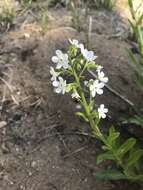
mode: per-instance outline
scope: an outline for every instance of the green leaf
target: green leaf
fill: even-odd
[[[129,150],[131,150],[136,143],[136,139],[132,138],[129,138],[129,139],[125,141],[126,142],[122,144],[117,151],[116,155],[117,154],[121,159]]]
[[[135,13],[134,9],[133,0],[128,0],[128,3],[130,8],[130,12],[132,16],[132,17],[135,21]]]
[[[128,0],[128,5],[129,3],[130,8],[133,8],[133,1],[132,0]]]
[[[109,137],[108,135],[107,139],[108,142],[111,146],[115,140],[119,137],[120,133],[115,131],[114,127],[111,127],[109,130]]]
[[[73,89],[73,85],[72,84],[68,84],[66,88],[66,92],[68,93],[72,91]]]
[[[139,18],[137,24],[138,25],[142,24],[143,18],[143,13]]]
[[[135,115],[134,118],[129,119],[129,122],[133,123],[142,127],[143,129],[143,116],[141,116]]]
[[[121,172],[116,170],[113,170],[109,169],[111,170],[106,170],[96,173],[96,175],[97,179],[104,180],[117,180],[126,179],[126,176],[122,173]]]
[[[142,174],[135,176],[134,179],[136,180],[143,181],[143,174]]]
[[[96,62],[89,62],[87,66],[87,67],[90,71],[91,68],[91,70],[96,68],[98,66],[94,63]]]
[[[110,150],[108,149],[110,148],[105,145],[103,145],[102,148],[104,151],[106,150]]]
[[[76,115],[83,118],[86,122],[90,122],[89,121],[85,114],[81,112],[76,112]]]
[[[126,49],[127,52],[129,57],[131,60],[133,64],[137,65],[138,63],[135,56],[132,52],[131,50]]]
[[[114,160],[115,159],[112,153],[108,151],[109,152],[106,152],[102,154],[100,154],[97,158],[97,164],[99,164],[106,160]]]
[[[133,152],[132,153],[131,155],[130,153],[129,160],[128,158],[126,168],[128,168],[136,164],[137,161],[141,158],[143,154],[143,150],[141,149],[139,149]]]
[[[76,83],[71,83],[69,84],[68,84],[66,88],[66,92],[68,92],[68,93],[74,90],[76,90],[77,86],[78,87]]]
[[[92,112],[91,115],[91,116],[93,119],[98,117],[97,111],[96,110]]]

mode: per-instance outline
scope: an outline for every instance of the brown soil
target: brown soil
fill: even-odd
[[[0,126],[0,190],[110,190],[119,189],[124,190],[126,187],[129,190],[142,189],[136,184],[129,184],[126,182],[108,182],[98,181],[95,176],[96,172],[107,167],[106,165],[96,166],[96,158],[100,150],[100,143],[76,133],[82,130],[89,131],[89,127],[77,118],[74,114],[76,110],[76,103],[68,96],[61,96],[54,94],[50,81],[49,68],[51,64],[51,58],[56,49],[66,50],[69,38],[76,38],[85,41],[84,32],[78,33],[75,29],[71,28],[70,15],[66,10],[61,8],[50,12],[52,18],[49,24],[49,30],[44,34],[41,32],[41,28],[37,22],[32,23],[26,15],[27,22],[18,22],[14,30],[4,34],[0,40],[0,72],[1,114],[1,121],[5,121],[6,125]],[[112,13],[109,14],[104,12],[99,12],[93,13],[93,30],[91,36],[90,45],[99,57],[97,62],[105,67],[105,71],[109,77],[109,85],[115,90],[132,102],[137,106],[141,106],[143,94],[136,85],[134,78],[134,74],[125,52],[125,47],[131,46],[122,40],[123,33],[119,36],[114,34],[120,34],[115,29],[117,24],[124,32],[128,27],[124,29],[125,24]],[[129,113],[130,106],[106,88],[105,95],[97,100],[98,104],[102,102],[106,104],[110,111],[108,116],[111,120],[117,121],[123,116]],[[113,23],[113,15],[115,19],[115,26]]]

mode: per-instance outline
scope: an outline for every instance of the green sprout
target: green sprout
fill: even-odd
[[[2,25],[6,24],[4,25],[9,25],[9,26],[13,24],[14,22],[14,21],[16,14],[15,9],[13,5],[13,2],[8,0],[4,0],[2,4],[0,6],[0,22]]]

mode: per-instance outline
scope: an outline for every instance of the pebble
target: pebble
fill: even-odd
[[[7,124],[7,122],[5,121],[1,121],[0,124],[0,129],[6,126]]]

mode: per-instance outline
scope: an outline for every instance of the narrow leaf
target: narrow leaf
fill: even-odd
[[[108,151],[108,152],[101,154],[97,157],[97,164],[99,164],[106,160],[114,160],[115,159],[112,153]]]
[[[80,112],[76,112],[76,115],[82,117],[87,123],[89,121],[87,117],[86,117],[84,113]]]
[[[115,140],[119,137],[120,133],[115,131],[114,127],[111,127],[109,130],[109,137],[108,135],[107,139],[108,142],[111,146]]]
[[[132,166],[141,158],[143,154],[143,150],[141,149],[139,149],[137,150],[132,153],[127,161],[127,165],[126,168],[128,168]]]
[[[133,148],[133,147],[136,143],[136,139],[132,138],[129,138],[129,139],[125,141],[126,142],[122,144],[117,151],[117,155],[121,158],[131,149]]]
[[[102,180],[117,180],[126,179],[126,176],[122,173],[120,171],[112,170],[106,170],[96,173],[96,175],[97,179]]]

